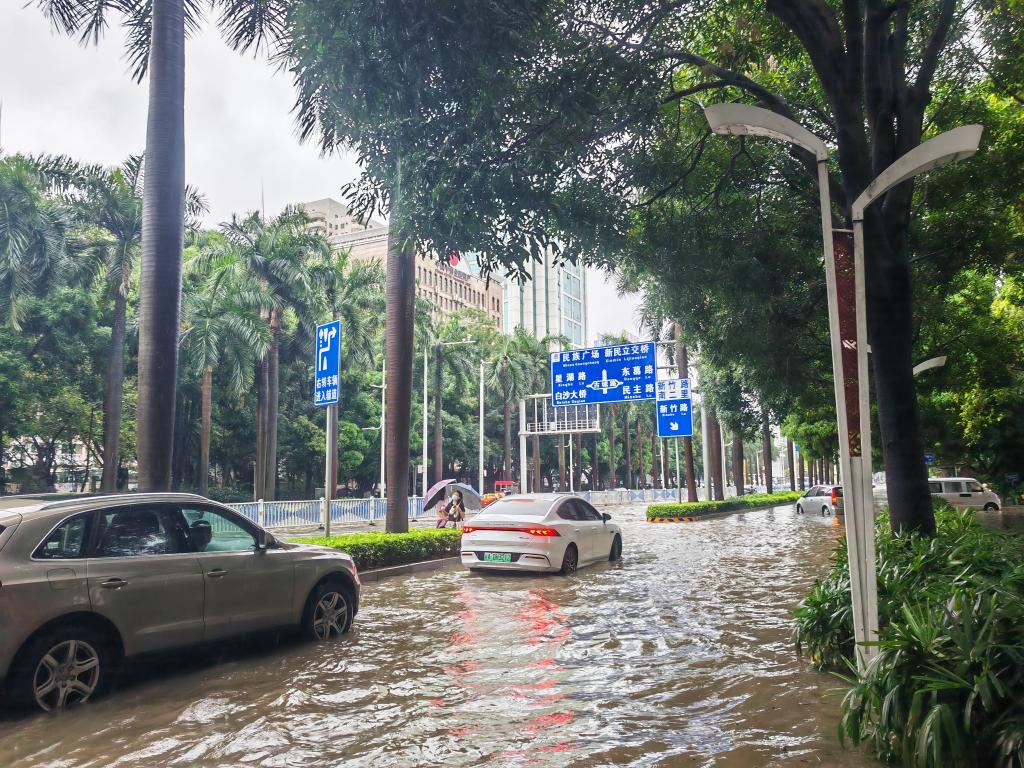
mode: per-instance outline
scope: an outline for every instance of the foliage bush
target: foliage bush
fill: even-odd
[[[876,519],[880,634],[877,657],[860,676],[851,662],[854,650],[846,540],[836,549],[830,574],[813,588],[796,612],[796,642],[818,667],[851,669],[839,735],[856,743],[869,742],[880,757],[918,768],[945,766],[995,766],[1013,768],[1024,766],[1024,539],[984,529],[971,510],[960,511],[940,503],[936,511],[936,536],[892,535],[885,513]]]
[[[410,531],[406,533],[387,533],[381,532],[359,533],[327,537],[298,538],[297,542],[330,547],[344,551],[351,555],[360,570],[374,569],[459,555],[462,531],[451,529],[425,529]]]
[[[649,505],[646,513],[647,519],[690,517],[748,509],[768,507],[792,502],[801,496],[801,492],[788,492],[768,493],[758,493],[735,497],[724,501],[705,501],[681,503],[659,503]]]

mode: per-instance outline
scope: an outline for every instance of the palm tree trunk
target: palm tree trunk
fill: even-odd
[[[264,499],[266,471],[266,409],[268,382],[268,359],[266,355],[261,359],[257,369],[256,435],[256,455],[254,471],[254,499]]]
[[[570,439],[574,441],[573,461],[574,465],[573,469],[574,487],[575,492],[579,492],[581,486],[582,476],[582,437],[578,434],[570,435]]]
[[[771,494],[774,490],[774,485],[773,480],[771,435],[768,410],[762,408],[762,444],[764,459],[766,492]]]
[[[439,482],[444,479],[443,458],[442,423],[442,391],[441,360],[439,355],[436,362],[437,368],[435,372],[434,415],[433,433],[434,447],[434,482]]]
[[[733,432],[732,447],[732,456],[733,474],[736,487],[737,496],[742,496],[745,492],[744,486],[745,482],[743,467],[744,456],[743,453],[743,440],[742,435],[738,430]]]
[[[533,492],[538,493],[543,492],[541,470],[540,441],[538,435],[534,434],[532,440],[532,447],[534,468],[533,477]]]
[[[709,409],[708,423],[709,427],[710,471],[715,500],[724,500],[723,468],[721,458],[721,431],[716,415]]]
[[[652,483],[654,488],[659,489],[662,487],[661,481],[660,464],[657,450],[658,444],[657,429],[651,429],[651,451]]]
[[[565,491],[567,486],[566,479],[566,463],[565,458],[564,435],[559,435],[558,455],[559,471],[559,491]]]
[[[617,437],[616,433],[617,421],[617,406],[613,404],[611,407],[611,413],[609,427],[609,439],[610,443],[609,462],[609,488],[617,488],[617,458],[616,453]]]
[[[153,0],[151,13],[152,25],[149,71],[149,96],[145,155],[146,169],[144,184],[139,323],[137,441],[139,488],[143,491],[161,491],[170,489],[177,373],[180,296],[184,225],[184,56],[185,32],[183,0]]]
[[[787,437],[787,465],[789,476],[790,491],[796,491],[796,478],[794,472],[794,449],[792,440]]]
[[[265,499],[272,500],[276,498],[277,473],[277,430],[279,406],[279,359],[280,313],[275,307],[271,312],[271,342],[268,358],[268,381],[266,411],[266,460]]]
[[[632,438],[628,416],[628,410],[626,414],[624,435],[625,443],[625,462],[626,466],[625,473],[625,488],[632,489],[633,485],[633,468],[632,445]]]
[[[389,232],[386,274],[386,342],[387,372],[385,406],[387,410],[385,459],[386,473],[386,530],[391,533],[408,531],[408,489],[413,363],[410,351],[414,348],[415,256],[411,241],[405,237],[402,212],[403,192],[402,164],[399,158],[396,167],[396,178],[391,198],[392,222]]]
[[[511,455],[512,449],[511,445],[512,441],[511,434],[511,412],[509,399],[505,397],[503,407],[503,423],[504,427],[503,442],[503,479],[509,480],[511,476]]]
[[[123,366],[127,300],[120,290],[115,290],[115,297],[108,360],[106,390],[103,408],[103,467],[101,483],[101,490],[105,492],[113,492],[117,490],[117,478],[119,462],[120,429],[123,393]]]
[[[198,484],[199,494],[205,496],[208,492],[208,483],[211,433],[212,425],[212,365],[208,365],[204,371],[201,392],[201,424],[200,447],[200,459],[198,471]]]
[[[805,481],[805,461],[802,453],[798,453],[799,490],[806,490]]]

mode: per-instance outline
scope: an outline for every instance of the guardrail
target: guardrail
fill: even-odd
[[[323,525],[327,503],[325,499],[293,501],[258,501],[227,504],[232,509],[265,528],[297,528]],[[384,520],[386,515],[386,500],[378,498],[361,498],[357,499],[335,499],[330,502],[331,524],[356,523],[367,523]],[[608,506],[660,501],[674,501],[678,492],[674,489],[586,491],[575,494],[597,506]],[[409,497],[410,521],[424,518],[422,497]]]
[[[323,498],[312,500],[286,501],[259,501],[225,504],[230,508],[265,528],[297,528],[323,525],[326,515],[327,501]],[[386,515],[386,500],[378,498],[361,498],[357,499],[335,499],[330,502],[331,523],[354,523],[384,520]],[[424,517],[422,497],[409,497],[409,519],[415,520]]]

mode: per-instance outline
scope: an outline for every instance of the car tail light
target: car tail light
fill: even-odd
[[[493,531],[516,532],[527,533],[531,535],[545,537],[555,537],[560,535],[556,529],[546,526],[479,526],[467,525],[462,528],[464,534],[480,531]]]
[[[831,502],[832,506],[837,507],[839,503],[839,493],[837,488],[833,487],[831,490]]]

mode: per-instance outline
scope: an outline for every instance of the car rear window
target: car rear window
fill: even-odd
[[[511,500],[507,501],[494,503],[483,511],[480,516],[493,517],[502,517],[512,515],[542,515],[546,513],[547,507],[539,505],[531,501],[525,500],[520,501]]]

